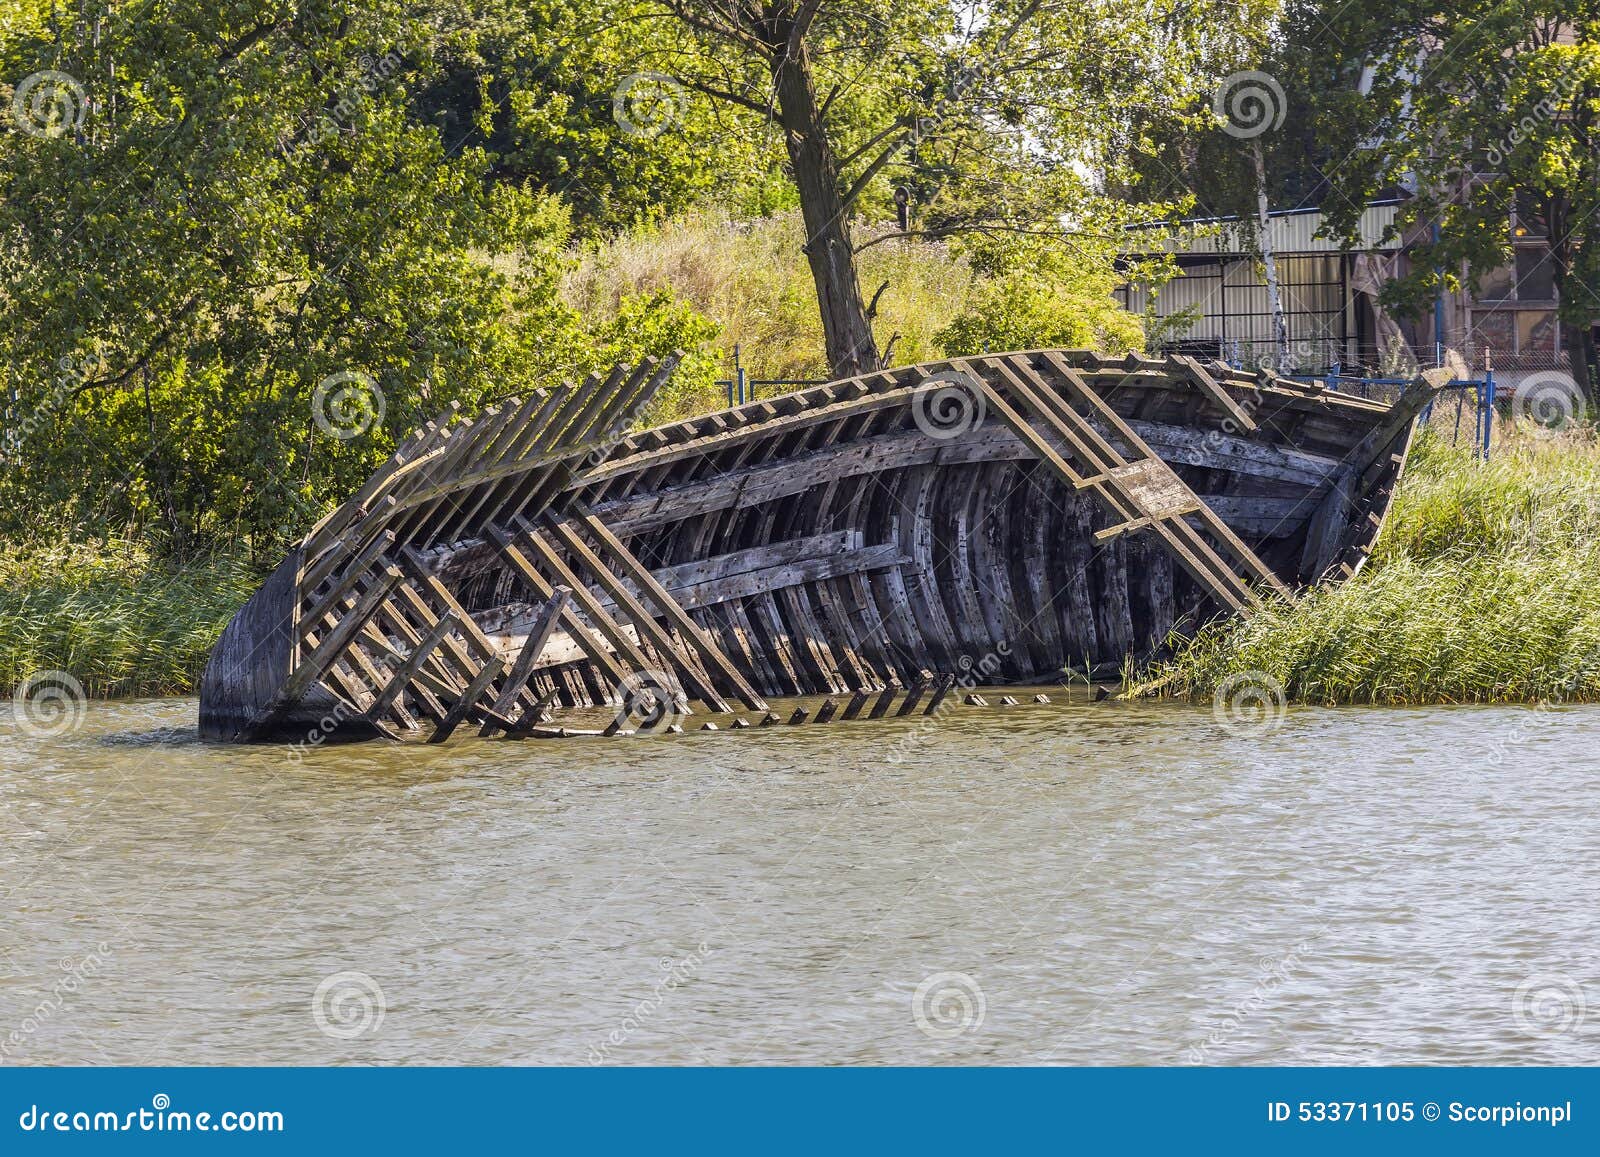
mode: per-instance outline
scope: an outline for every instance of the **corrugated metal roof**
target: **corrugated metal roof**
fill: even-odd
[[[1192,254],[1241,254],[1253,252],[1255,248],[1248,244],[1247,226],[1235,217],[1192,220],[1178,227],[1180,236],[1169,238],[1163,248],[1165,252]],[[1323,224],[1323,215],[1319,208],[1270,214],[1268,239],[1274,252],[1280,255],[1346,252],[1338,240],[1316,236]],[[1402,247],[1399,238],[1381,240],[1387,228],[1394,222],[1398,206],[1397,201],[1369,205],[1358,220],[1358,234],[1362,242],[1355,250],[1393,251]],[[1180,232],[1187,228],[1195,231],[1185,238]],[[1164,226],[1140,226],[1152,230],[1168,228]],[[1130,244],[1129,253],[1151,251],[1136,249]]]

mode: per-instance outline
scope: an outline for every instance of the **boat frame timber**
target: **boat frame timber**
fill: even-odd
[[[1113,615],[1089,598],[1088,568],[1107,551],[1124,559],[1100,594],[1127,604],[1131,556],[1143,559],[1149,650],[1216,613],[1248,615],[1266,598],[1292,600],[1306,584],[1351,577],[1368,558],[1402,469],[1416,417],[1444,381],[1437,373],[1415,381],[1393,407],[1218,363],[1047,350],[961,358],[867,374],[629,434],[678,364],[678,354],[497,405],[472,418],[449,412],[415,432],[354,496],[317,524],[225,630],[201,683],[201,732],[208,738],[246,742],[305,731],[398,738],[427,718],[438,743],[469,722],[483,735],[574,734],[549,723],[557,707],[622,706],[607,735],[662,706],[767,712],[766,695],[850,694],[842,719],[856,718],[871,694],[906,689],[905,713],[928,686],[942,702],[956,673],[1015,634],[1018,651],[996,674],[1038,679],[1070,662],[1075,645],[1065,618],[1020,631],[1015,604],[1071,604],[1071,614],[1102,619],[1098,651],[1135,653],[1126,606]],[[972,518],[972,503],[1002,503],[1026,525],[1014,530],[995,517]],[[783,513],[810,495],[834,521]],[[973,498],[950,498],[950,474],[965,470]],[[886,502],[869,484],[892,476],[903,491]],[[1204,495],[1178,471],[1238,492]]]

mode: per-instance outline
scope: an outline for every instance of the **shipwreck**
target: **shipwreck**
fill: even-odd
[[[898,693],[901,713],[935,709],[957,680],[1023,685],[1148,657],[1197,624],[1356,573],[1370,553],[1404,465],[1416,417],[1442,382],[1420,378],[1390,405],[1219,363],[1047,350],[963,358],[858,376],[649,429],[634,427],[678,361],[673,356],[418,429],[364,486],[309,533],[226,627],[201,681],[200,729],[207,739],[243,742],[317,734],[443,740],[466,724],[485,736],[567,736],[562,712],[616,708],[605,734],[630,733],[689,710],[768,713],[770,698],[829,695],[812,721],[883,716]]]

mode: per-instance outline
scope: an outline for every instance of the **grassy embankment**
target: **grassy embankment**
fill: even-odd
[[[221,557],[178,565],[154,561],[143,548],[121,540],[27,552],[0,548],[0,686],[8,694],[22,682],[44,671],[64,671],[76,677],[89,695],[113,697],[190,693],[223,626],[259,583],[261,576],[242,560]]]
[[[1205,630],[1144,678],[1171,676],[1168,692],[1209,697],[1221,681],[1240,672],[1260,672],[1280,682],[1291,700],[1327,704],[1396,704],[1600,699],[1600,457],[1595,438],[1567,435],[1539,438],[1500,424],[1491,463],[1475,463],[1468,450],[1434,434],[1419,438],[1372,561],[1357,578],[1341,586],[1315,589],[1294,606],[1275,603],[1246,623],[1221,623]]]
[[[1272,606],[1245,625],[1222,624],[1204,631],[1158,673],[1175,675],[1169,691],[1207,695],[1224,677],[1243,670],[1261,671],[1282,682],[1291,698],[1318,703],[1405,703],[1600,698],[1600,448],[1593,440],[1536,438],[1506,432],[1486,467],[1437,437],[1420,441],[1371,565],[1353,582],[1312,592],[1294,607]],[[189,692],[220,629],[260,579],[243,562],[222,558],[175,567],[153,561],[136,547],[117,543],[22,556],[0,552],[0,685],[8,688],[42,670],[68,670],[94,695],[128,696]]]

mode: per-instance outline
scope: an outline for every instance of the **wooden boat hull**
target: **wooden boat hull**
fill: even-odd
[[[1372,547],[1403,465],[1416,411],[1435,387],[1421,381],[1395,407],[1188,359],[1105,359],[1079,351],[1035,351],[896,369],[617,438],[619,428],[666,375],[653,365],[488,413],[465,429],[426,431],[299,547],[224,633],[202,687],[202,732],[218,740],[406,728],[419,718],[511,731],[557,709],[624,702],[640,681],[718,706],[781,696],[855,693],[958,673],[971,682],[1030,682],[1112,667],[1157,653],[1175,632],[1358,570]]]

